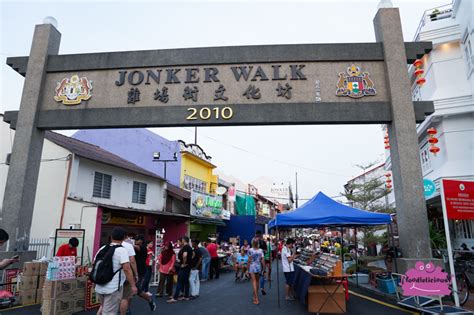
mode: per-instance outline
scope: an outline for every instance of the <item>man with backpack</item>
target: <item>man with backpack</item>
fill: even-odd
[[[95,289],[101,305],[97,313],[101,315],[116,315],[119,310],[120,302],[122,298],[123,290],[123,285],[126,280],[130,282],[132,291],[136,295],[137,289],[131,267],[128,254],[125,248],[121,245],[127,234],[125,230],[119,226],[113,229],[111,237],[112,239],[111,243],[100,248],[94,260],[92,271],[89,277],[91,281],[96,284]]]

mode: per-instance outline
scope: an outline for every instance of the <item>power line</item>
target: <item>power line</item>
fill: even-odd
[[[256,153],[232,144],[229,144],[214,138],[204,135],[204,137],[223,145],[251,154],[263,159],[270,160],[279,163],[309,171],[323,174],[336,176],[347,177],[347,174],[342,174],[331,172],[319,170],[314,169],[303,166],[289,162],[272,158],[267,156],[261,155]],[[185,131],[191,132],[190,130],[184,127],[180,128],[187,130]]]
[[[288,197],[282,197],[270,196],[258,194],[258,195],[267,199],[276,199],[285,200],[289,199],[289,195]],[[309,198],[302,198],[298,197],[298,200],[302,200],[307,201],[312,199],[315,197]],[[246,191],[238,190],[236,188],[236,192],[238,192],[243,193],[247,195],[248,194]],[[341,195],[337,195],[337,196],[328,197],[331,198],[333,198],[331,199],[342,197]]]
[[[71,155],[68,155],[68,156],[57,158],[45,159],[41,159],[41,162],[45,162],[60,161],[67,161],[69,160]],[[1,163],[0,164],[1,165],[10,165],[5,162]]]

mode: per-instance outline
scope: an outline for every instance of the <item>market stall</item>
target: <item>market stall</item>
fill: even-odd
[[[342,274],[342,258],[336,255],[324,254],[317,257],[302,253],[300,260],[295,260],[295,274],[294,287],[299,299],[304,302],[308,301],[308,311],[313,312],[328,312],[328,307],[331,312],[340,313],[345,313],[345,296],[347,296],[347,275]],[[319,192],[316,196],[302,206],[288,213],[278,214],[269,224],[269,229],[276,229],[277,233],[279,228],[353,227],[358,227],[389,224],[392,217],[388,214],[370,212],[350,207],[340,203]],[[277,283],[279,293],[279,280]],[[278,304],[280,298],[278,293]]]

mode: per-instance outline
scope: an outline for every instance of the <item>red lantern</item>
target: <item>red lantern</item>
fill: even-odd
[[[386,186],[387,189],[391,189],[392,187],[392,185],[388,184]]]
[[[436,129],[432,127],[428,129],[427,128],[427,132],[429,135],[433,135],[437,134],[437,129]]]
[[[434,138],[429,138],[428,141],[430,144],[435,144],[439,142],[437,138],[433,137]]]
[[[424,84],[426,82],[425,78],[421,77],[422,78],[418,78],[416,81],[416,84],[420,85],[420,86]]]
[[[433,145],[433,146],[430,147],[429,151],[435,155],[440,151],[440,148]]]
[[[391,183],[393,181],[391,179],[387,179],[386,181],[387,183]]]
[[[389,178],[390,177],[392,176],[391,173],[386,173],[385,176]]]
[[[420,77],[424,72],[424,70],[422,69],[417,69],[418,70],[415,70],[414,74],[416,75],[414,76]]]
[[[418,68],[423,65],[423,64],[422,60],[418,59],[416,59],[413,64],[413,67],[414,65],[417,69]]]

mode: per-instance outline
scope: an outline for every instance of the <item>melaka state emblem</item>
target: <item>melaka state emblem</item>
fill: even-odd
[[[337,85],[336,96],[347,96],[353,98],[360,98],[364,96],[371,96],[376,95],[376,92],[373,81],[370,78],[370,74],[367,72],[361,72],[360,67],[356,66],[353,64],[347,68],[347,74],[343,72],[339,73],[339,79]]]
[[[79,105],[82,101],[86,101],[91,98],[92,82],[85,77],[79,78],[79,75],[72,75],[71,78],[64,78],[60,83],[59,81],[55,90],[55,94],[54,98],[57,102],[61,102],[65,105]]]

